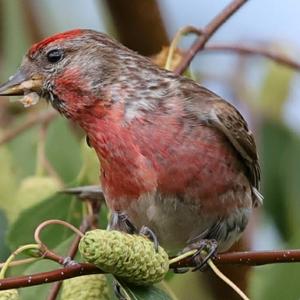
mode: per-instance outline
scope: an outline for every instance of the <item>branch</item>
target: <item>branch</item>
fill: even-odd
[[[81,237],[78,235],[77,234],[72,242],[72,243],[67,256],[71,258],[69,259],[74,259],[74,258],[77,253],[78,247]],[[62,284],[62,281],[57,281],[52,287],[49,294],[47,299],[49,300],[53,300],[56,299]],[[85,233],[90,227],[90,221],[89,223],[86,217],[82,222],[79,230],[83,233]]]
[[[242,46],[234,44],[231,45],[227,44],[210,44],[212,45],[208,45],[202,50],[205,51],[221,51],[234,52],[243,55],[257,55],[265,57],[270,59],[280,64],[285,65],[291,68],[298,70],[300,70],[300,63],[295,61],[288,57],[284,54],[278,53],[276,53],[269,49],[258,48],[246,46]]]
[[[125,1],[121,0],[108,0],[104,1],[107,6],[112,19],[114,28],[121,43],[133,50],[138,52],[143,55],[152,55],[160,50],[163,45],[167,45],[169,42],[168,36],[164,22],[160,12],[160,1],[154,0],[141,1],[137,0]],[[103,1],[97,1],[101,6],[101,13],[103,6]]]
[[[294,250],[279,250],[259,251],[255,251],[235,252],[222,254],[217,256],[215,260],[216,263],[229,264],[235,264],[255,266],[277,263],[289,263],[300,262],[300,249]]]
[[[3,290],[15,288],[25,287],[43,284],[67,279],[83,275],[95,274],[100,273],[104,273],[98,268],[92,264],[80,263],[82,264],[77,264],[56,270],[29,275],[15,277],[7,278],[0,280],[0,290]]]
[[[268,264],[279,263],[291,263],[300,262],[300,248],[295,250],[280,250],[258,251],[231,252],[217,255],[214,259],[215,264],[232,264],[243,265],[256,266]],[[171,268],[194,267],[195,265],[192,257],[188,257],[169,266]]]
[[[177,74],[182,74],[188,66],[192,60],[199,50],[203,49],[206,43],[215,32],[243,5],[248,1],[246,0],[234,0],[224,9],[207,25],[206,25],[202,31],[202,33],[187,52],[183,58],[181,62],[174,72]]]
[[[2,135],[0,139],[0,145],[10,141],[11,140],[28,129],[36,125],[41,123],[45,123],[49,122],[53,119],[58,115],[56,111],[52,110],[40,112],[31,116],[22,124],[10,130],[9,130]]]
[[[4,290],[14,288],[26,287],[63,280],[79,276],[93,274],[103,274],[104,272],[93,264],[85,263],[80,263],[47,272],[30,275],[7,278],[0,280],[0,290]],[[231,264],[257,266],[266,264],[281,263],[291,263],[300,262],[300,249],[298,250],[252,251],[225,253],[217,255],[213,260],[218,264]],[[191,256],[170,265],[170,269],[187,268],[185,267],[192,268],[196,266]]]

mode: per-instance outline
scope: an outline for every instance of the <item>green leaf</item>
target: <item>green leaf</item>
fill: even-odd
[[[14,208],[11,201],[15,198],[16,188],[16,180],[13,168],[11,152],[10,154],[9,150],[5,147],[0,147],[0,164],[1,168],[0,177],[0,192],[1,190],[0,199],[0,208],[5,212],[8,219],[13,212]]]
[[[29,176],[22,180],[14,198],[14,205],[12,210],[9,216],[11,222],[16,220],[19,214],[24,210],[30,207],[35,205],[58,192],[61,188],[60,184],[58,183],[56,179],[48,176]]]
[[[70,182],[74,180],[77,176],[80,170],[82,163],[82,159],[80,151],[80,143],[76,138],[68,123],[69,121],[59,117],[50,125],[47,136],[46,147],[46,151],[47,157],[51,163],[65,182]]]
[[[173,298],[164,291],[160,286],[159,288],[159,284],[146,286],[136,286],[131,284],[123,283],[125,282],[120,282],[122,287],[127,294],[130,298],[132,300],[172,300]]]
[[[119,283],[121,287],[121,292],[123,296],[125,296],[126,300],[175,300],[166,292],[165,291],[163,287],[160,287],[164,284],[163,283],[159,283],[155,285],[145,286],[135,286],[131,284],[126,283],[116,278],[112,275],[111,274],[107,274],[107,279],[109,284],[110,290],[112,296],[112,300],[116,300],[118,299],[115,294],[114,291],[113,286],[115,283]]]
[[[83,185],[88,185],[99,184],[100,167],[100,163],[96,154],[95,150],[89,147],[86,142],[86,139],[85,139],[81,141],[80,146],[81,154],[83,159],[83,163],[78,178],[79,183]]]
[[[81,218],[81,210],[82,204],[77,200],[69,196],[60,194],[55,194],[55,195],[29,208],[22,212],[16,222],[12,225],[7,237],[8,243],[12,251],[21,245],[33,242],[33,235],[36,227],[42,222],[49,219],[60,219],[69,222],[76,226],[79,226]],[[53,225],[43,231],[42,236],[42,240],[51,248],[55,247],[63,240],[73,234],[70,230],[59,225]]]
[[[282,158],[284,153],[287,153],[292,146],[294,137],[290,129],[286,127],[283,123],[271,120],[267,120],[262,124],[261,131],[261,157],[263,181],[264,209],[274,221],[282,236],[286,239],[288,239],[290,231],[288,216],[288,204],[286,200],[287,197],[285,183],[286,185],[286,173],[287,163],[286,159],[278,159]]]
[[[16,173],[17,178],[20,180],[34,173],[36,165],[36,155],[38,136],[38,127],[34,127],[29,130],[18,136],[8,144],[8,146],[12,154],[13,158],[13,163],[14,169]],[[18,121],[22,122],[25,121],[23,117]]]
[[[1,66],[1,74],[6,78],[14,72],[15,72],[28,46],[30,45],[29,36],[26,31],[24,16],[23,7],[19,1],[1,1],[1,12],[2,32],[1,46],[3,53],[3,66]],[[16,35],[20,35],[16,39],[11,37]],[[22,34],[19,34],[21,28],[22,30]]]
[[[0,261],[2,261],[7,258],[7,256],[9,255],[9,251],[8,247],[1,241],[4,241],[5,234],[7,229],[7,220],[5,215],[3,211],[1,209],[0,212],[0,239],[1,243],[0,252]]]
[[[288,263],[290,264],[276,264],[265,266],[259,267],[254,269],[253,280],[251,283],[250,296],[251,299],[259,300],[276,299],[284,299],[288,300],[293,299],[299,299],[299,288],[300,269],[298,264]]]
[[[299,216],[300,206],[300,184],[299,186],[300,178],[300,162],[299,158],[300,148],[300,137],[294,133],[288,146],[282,154],[281,159],[284,163],[284,168],[282,176],[282,183],[285,196],[282,200],[286,203],[286,218],[288,223],[289,233],[290,238],[289,242],[298,237],[298,241],[300,242],[300,234],[299,230],[300,226],[300,220]],[[299,243],[294,246],[299,247]]]
[[[295,74],[295,72],[291,68],[280,66],[276,63],[270,62],[268,65],[267,72],[262,84],[261,94],[259,98],[261,107],[267,114],[269,116],[275,119],[280,120],[282,116],[283,108],[285,103],[288,98],[290,89],[290,85]]]
[[[98,227],[102,229],[103,229],[107,228],[108,224],[109,214],[109,210],[105,204],[103,203],[101,207],[101,212],[100,210],[99,218]]]

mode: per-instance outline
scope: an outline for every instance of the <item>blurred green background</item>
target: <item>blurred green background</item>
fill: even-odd
[[[240,109],[255,133],[262,167],[262,191],[265,198],[264,207],[256,210],[247,231],[237,249],[261,249],[300,248],[300,137],[300,94],[299,75],[294,71],[259,57],[243,56],[205,51],[197,56],[191,67],[196,80],[230,101]],[[81,218],[81,205],[73,198],[54,194],[63,187],[98,183],[98,164],[93,151],[86,146],[82,131],[59,116],[52,117],[50,122],[37,122],[20,133],[14,131],[34,120],[45,110],[48,115],[51,108],[42,102],[26,111],[21,104],[7,101],[3,98],[0,103],[0,260],[4,260],[10,252],[20,245],[32,241],[33,228],[46,218],[64,219],[78,226]],[[119,0],[93,1],[0,0],[0,81],[5,81],[17,68],[23,55],[31,44],[52,33],[80,27],[103,31],[117,38],[129,47],[147,56],[153,56],[168,44],[175,32],[184,25],[203,26],[230,1],[189,1],[123,1]],[[300,24],[297,12],[300,8],[300,3],[291,0],[275,4],[270,0],[265,0],[263,5],[260,0],[254,0],[247,4],[218,31],[211,42],[236,43],[243,45],[261,46],[285,53],[296,59],[299,51],[298,31]],[[296,264],[274,265],[252,268],[236,267],[226,269],[227,274],[254,299],[300,299],[300,266]],[[239,299],[208,272],[172,276],[169,280],[170,286],[179,299]],[[69,231],[54,227],[43,236],[49,246],[62,250],[66,248],[71,236]],[[22,299],[36,299],[33,295],[37,295],[43,300],[50,286],[22,289]],[[29,267],[17,269],[14,274],[42,271],[52,268],[51,264],[35,264]],[[187,37],[182,43],[181,48],[187,48],[192,39]],[[16,133],[14,139],[9,136]]]

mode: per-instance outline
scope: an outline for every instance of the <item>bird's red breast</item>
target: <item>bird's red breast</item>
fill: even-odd
[[[179,103],[171,115],[158,111],[154,114],[144,115],[126,124],[124,105],[118,103],[111,107],[103,119],[94,114],[98,111],[102,116],[105,109],[101,104],[92,109],[94,113],[82,118],[82,125],[87,132],[93,146],[97,152],[102,163],[102,184],[104,185],[111,208],[115,210],[122,210],[128,206],[128,202],[137,200],[142,194],[157,191],[166,195],[176,195],[180,197],[188,194],[191,202],[201,205],[201,210],[210,213],[221,209],[223,214],[232,210],[232,206],[236,207],[238,200],[233,202],[219,203],[216,198],[233,188],[244,168],[239,159],[235,150],[224,136],[217,129],[204,126],[195,127],[184,122],[183,110]]]

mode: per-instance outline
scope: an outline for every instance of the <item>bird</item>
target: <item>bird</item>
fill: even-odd
[[[24,95],[33,92],[45,99],[60,113],[80,126],[85,131],[90,145],[95,151],[100,161],[100,181],[107,204],[112,214],[109,228],[129,231],[139,230],[144,227],[150,229],[170,255],[175,255],[184,249],[190,249],[206,241],[216,241],[218,253],[226,251],[239,239],[245,229],[254,207],[262,203],[263,198],[259,191],[260,177],[260,168],[254,137],[244,118],[236,108],[224,99],[193,80],[158,67],[149,59],[129,49],[107,35],[90,29],[75,29],[53,35],[33,45],[25,55],[18,71],[5,83],[0,86],[0,95]]]

